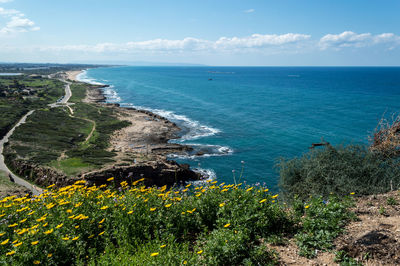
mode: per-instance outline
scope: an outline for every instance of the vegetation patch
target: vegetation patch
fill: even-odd
[[[95,169],[91,164],[83,162],[82,159],[78,158],[68,158],[66,159],[56,160],[49,163],[49,165],[55,168],[60,170],[64,173],[69,176],[73,176],[78,174],[82,172],[82,170],[89,171]]]
[[[367,195],[387,192],[400,186],[400,171],[398,159],[385,156],[380,153],[370,151],[367,147],[356,145],[349,146],[339,146],[335,147],[329,146],[325,148],[316,150],[312,150],[301,157],[292,159],[282,159],[278,164],[280,171],[280,185],[283,193],[288,199],[292,198],[296,195],[300,196],[304,199],[311,195],[320,195],[326,198],[332,193],[336,195],[347,195],[353,191],[358,195]]]
[[[21,76],[6,76],[0,77],[0,113],[2,114],[0,117],[0,139],[4,136],[24,114],[31,110],[38,108],[44,108],[49,104],[57,101],[64,93],[64,85],[61,81],[44,78],[36,78],[23,75]]]
[[[330,224],[335,216],[340,222],[347,205],[336,198],[331,200],[332,204],[318,204],[319,199],[313,199],[307,204],[314,207],[307,208],[305,218],[299,218],[283,204],[279,200],[279,195],[270,194],[265,187],[245,187],[214,182],[209,182],[202,185],[181,187],[168,190],[166,186],[159,188],[147,188],[140,183],[143,179],[134,182],[130,185],[124,181],[120,183],[110,178],[112,186],[88,187],[83,185],[84,181],[79,181],[73,185],[56,190],[50,190],[33,199],[8,197],[0,201],[0,214],[3,220],[0,224],[0,259],[4,264],[27,265],[40,263],[48,265],[95,265],[114,264],[133,265],[137,264],[154,265],[269,265],[277,263],[278,259],[276,254],[267,248],[265,244],[268,238],[281,237],[294,233],[318,234],[320,228],[314,229],[309,224],[321,222],[325,216]],[[323,228],[331,236],[341,223]],[[114,189],[114,185],[120,185],[118,190]],[[322,211],[324,215],[314,214]]]

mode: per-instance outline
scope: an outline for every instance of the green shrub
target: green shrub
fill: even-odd
[[[316,195],[327,196],[331,193],[338,195],[347,195],[353,191],[358,195],[366,195],[386,192],[390,190],[392,184],[397,187],[400,183],[400,170],[398,162],[394,159],[388,158],[376,153],[370,152],[366,147],[357,145],[350,146],[339,146],[335,147],[329,146],[323,149],[312,150],[301,157],[289,160],[281,159],[277,165],[280,169],[280,186],[285,197],[289,199],[296,195],[300,196],[302,199],[306,199],[308,195]]]
[[[328,250],[332,248],[332,242],[338,235],[344,231],[344,227],[349,220],[355,218],[354,214],[350,213],[348,209],[354,202],[348,197],[341,199],[335,196],[330,196],[328,200],[323,200],[322,197],[318,198],[311,198],[309,202],[307,202],[304,208],[305,212],[305,216],[302,220],[302,227],[296,235],[297,244],[300,250],[300,255],[308,257],[312,257],[316,255],[316,250]]]

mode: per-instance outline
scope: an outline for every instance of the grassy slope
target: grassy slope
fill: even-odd
[[[72,93],[71,102],[76,103],[70,107],[75,111],[72,118],[66,108],[62,108],[44,109],[36,111],[28,120],[26,124],[21,125],[15,132],[11,139],[11,144],[6,149],[7,160],[13,160],[17,158],[23,159],[41,165],[45,165],[53,167],[61,171],[69,176],[73,176],[83,172],[98,168],[105,164],[113,162],[114,153],[106,151],[109,144],[110,135],[116,130],[126,126],[127,122],[121,122],[115,118],[113,109],[91,104],[81,102],[85,95],[88,84],[71,84]],[[96,128],[90,138],[86,140],[92,130],[95,124]]]
[[[18,95],[6,97],[0,97],[0,113],[2,114],[0,117],[0,137],[3,137],[8,131],[24,114],[30,110],[44,107],[48,104],[54,102],[64,94],[64,86],[62,82],[55,80],[43,79],[33,79],[26,76],[18,76],[14,77],[0,77],[0,91],[4,90],[9,87],[11,88],[10,92],[19,91],[13,86],[17,82],[21,88],[33,88],[37,90],[34,94],[24,99],[22,96]]]

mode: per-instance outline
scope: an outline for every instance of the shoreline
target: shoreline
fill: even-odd
[[[173,143],[169,143],[170,140],[177,139],[181,130],[176,124],[166,118],[152,112],[129,107],[122,107],[117,103],[106,103],[107,98],[102,90],[110,85],[101,85],[93,84],[83,81],[77,79],[77,76],[86,70],[76,71],[66,72],[66,76],[73,81],[91,85],[86,92],[86,97],[83,101],[87,103],[98,104],[110,108],[114,111],[116,118],[122,121],[128,121],[130,125],[114,132],[111,137],[108,150],[116,154],[114,163],[104,169],[88,173],[83,174],[84,178],[93,179],[89,176],[99,178],[100,174],[107,176],[109,172],[113,172],[117,168],[122,169],[129,168],[129,166],[150,166],[158,168],[164,168],[175,171],[180,170],[195,172],[197,176],[196,180],[206,179],[210,177],[197,169],[193,170],[186,164],[179,164],[174,161],[167,158],[169,154],[182,155],[186,155],[194,149],[191,146]]]
[[[104,105],[115,110],[117,114],[118,119],[122,121],[129,121],[131,125],[115,132],[110,142],[111,146],[114,151],[148,153],[154,153],[160,155],[166,155],[173,152],[181,153],[184,149],[185,151],[193,149],[187,145],[168,143],[169,140],[180,138],[178,133],[182,130],[173,122],[164,117],[147,110],[143,110],[130,107],[122,107],[117,103],[106,103],[107,98],[104,93],[103,89],[109,87],[109,85],[98,85],[78,80],[77,76],[86,70],[74,71],[66,72],[66,76],[73,81],[89,84],[91,88],[87,90],[84,102]],[[139,146],[148,145],[145,152]]]

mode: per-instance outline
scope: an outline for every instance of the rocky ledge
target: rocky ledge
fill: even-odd
[[[156,161],[151,161],[125,166],[111,167],[97,171],[87,173],[83,175],[83,178],[88,181],[89,184],[101,185],[107,183],[107,179],[114,177],[114,182],[118,185],[123,181],[130,183],[136,180],[143,178],[145,179],[144,184],[147,186],[161,186],[166,185],[171,186],[175,184],[183,184],[190,180],[197,180],[201,179],[201,175],[191,170],[187,164],[179,164],[174,161],[166,160],[158,160]]]

